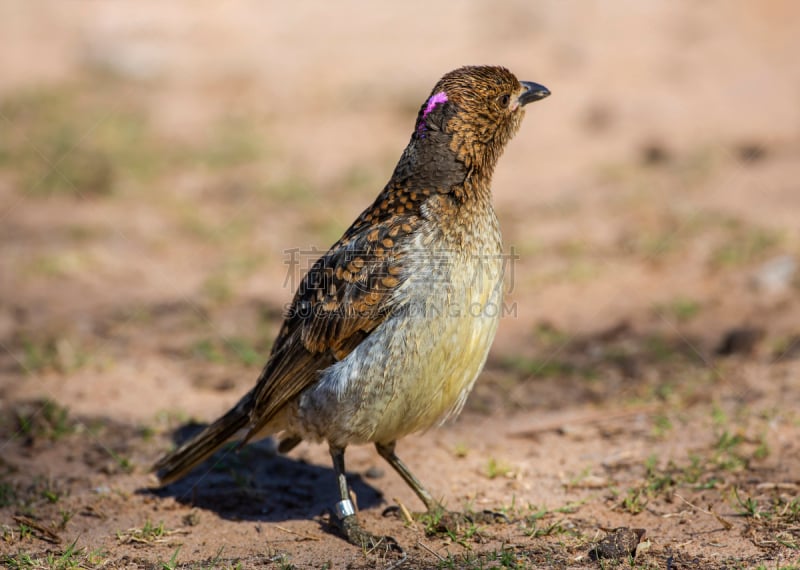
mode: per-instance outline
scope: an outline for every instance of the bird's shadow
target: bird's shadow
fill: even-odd
[[[272,522],[313,518],[329,510],[339,499],[335,473],[332,467],[325,467],[279,455],[272,440],[264,440],[237,450],[235,444],[224,447],[181,479],[162,488],[141,490],[162,497],[172,497],[179,503],[215,512],[224,519]],[[348,482],[362,509],[377,506],[384,502],[381,492],[366,482],[359,474],[347,474]],[[204,427],[189,423],[175,431],[172,438],[179,444]]]

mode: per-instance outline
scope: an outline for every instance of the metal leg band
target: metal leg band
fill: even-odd
[[[355,509],[354,505],[351,500],[343,500],[336,503],[334,507],[335,513],[338,519],[342,520],[347,517],[355,514]]]

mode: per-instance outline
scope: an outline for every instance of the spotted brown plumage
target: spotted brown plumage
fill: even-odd
[[[163,485],[182,476],[226,442],[237,439],[243,442],[275,434],[282,436],[281,450],[288,450],[304,439],[329,443],[343,501],[336,505],[343,532],[351,542],[365,544],[375,538],[360,529],[351,508],[344,472],[344,448],[351,444],[373,443],[430,510],[438,505],[394,453],[395,441],[410,432],[426,429],[459,412],[484,362],[496,330],[502,298],[502,252],[499,228],[491,203],[490,181],[499,155],[521,124],[524,105],[550,94],[536,83],[521,82],[504,67],[462,67],[443,76],[420,108],[410,140],[385,188],[336,243],[308,271],[297,290],[267,362],[254,388],[227,414],[156,464]]]

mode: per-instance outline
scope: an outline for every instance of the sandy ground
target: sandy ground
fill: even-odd
[[[325,568],[528,568],[796,568],[800,563],[800,102],[796,3],[786,1],[720,2],[409,3],[381,10],[361,3],[275,5],[247,2],[177,2],[162,6],[120,2],[37,2],[0,4],[0,564],[23,568]],[[459,421],[403,440],[397,451],[451,510],[504,512],[509,521],[443,528],[430,520],[410,523],[383,511],[389,506],[421,508],[413,494],[370,448],[348,449],[348,468],[365,527],[396,538],[408,556],[358,550],[332,533],[325,513],[337,497],[325,447],[304,444],[283,458],[265,441],[235,454],[226,451],[180,483],[155,492],[148,466],[173,444],[223,411],[253,384],[308,254],[292,267],[288,251],[326,249],[383,185],[408,138],[417,109],[439,75],[462,64],[497,63],[550,88],[553,96],[533,107],[499,165],[494,182],[496,205],[509,254],[507,309],[488,363]],[[629,547],[610,553],[603,540],[618,528],[643,529]]]

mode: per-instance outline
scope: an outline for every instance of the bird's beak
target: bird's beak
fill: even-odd
[[[550,95],[551,93],[547,88],[537,83],[526,81],[520,81],[525,90],[518,98],[518,102],[522,106],[532,102],[540,100]]]

